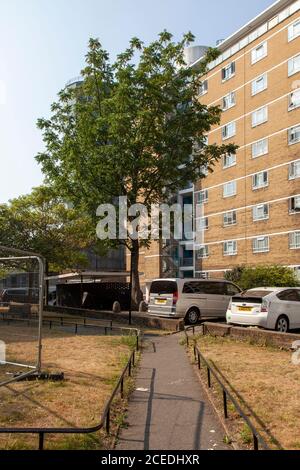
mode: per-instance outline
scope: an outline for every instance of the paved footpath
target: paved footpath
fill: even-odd
[[[162,337],[147,337],[145,347],[136,379],[136,388],[130,400],[127,420],[128,426],[121,430],[116,450],[127,450],[227,450],[231,448],[223,442],[225,433],[209,402],[203,389],[189,360],[184,347],[179,344],[181,336],[175,335]]]

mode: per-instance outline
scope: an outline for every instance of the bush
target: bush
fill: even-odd
[[[261,265],[253,268],[242,266],[235,268],[231,271],[226,273],[225,278],[230,281],[235,283],[245,290],[258,287],[296,287],[300,285],[299,279],[293,269],[279,265]]]

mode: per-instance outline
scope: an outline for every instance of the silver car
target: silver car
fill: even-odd
[[[249,290],[233,297],[227,312],[227,323],[246,326],[257,326],[272,330],[276,330],[280,332],[287,332],[291,330],[300,328],[300,288],[273,288],[264,287]]]
[[[201,318],[225,318],[228,306],[230,301],[233,296],[241,292],[240,288],[231,282],[223,280],[182,279],[159,279],[152,282],[150,290],[149,314],[153,316],[172,318],[184,318],[186,323],[193,325],[198,323]]]

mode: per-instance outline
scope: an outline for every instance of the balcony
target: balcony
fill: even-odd
[[[180,259],[180,267],[183,268],[190,268],[194,266],[194,258],[192,257],[187,257],[189,258],[183,257],[181,258]]]

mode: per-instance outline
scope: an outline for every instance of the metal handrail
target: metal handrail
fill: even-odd
[[[200,371],[202,366],[201,361],[205,364],[207,371],[207,378],[208,388],[211,389],[212,387],[211,375],[213,375],[215,379],[218,383],[222,390],[223,396],[223,410],[225,419],[228,419],[228,399],[229,399],[241,417],[246,423],[251,430],[253,439],[253,450],[259,450],[259,444],[265,450],[271,450],[269,446],[263,437],[253,424],[249,418],[244,412],[236,399],[228,389],[219,377],[213,366],[212,366],[200,351],[194,339],[194,354],[195,360],[198,365],[198,368]],[[187,340],[187,345],[189,345],[189,339],[187,331],[192,328],[195,334],[195,327],[190,327],[185,329],[185,333]],[[254,415],[251,413],[252,417]]]
[[[135,349],[131,354],[129,359],[121,374],[115,387],[106,404],[99,424],[95,426],[87,428],[47,428],[43,427],[21,428],[0,428],[0,434],[39,434],[39,443],[38,450],[44,450],[45,435],[52,434],[92,434],[99,431],[105,427],[108,436],[110,432],[111,413],[111,409],[113,401],[119,391],[122,400],[124,396],[124,383],[127,372],[130,378],[132,374],[132,369],[135,365],[136,352],[139,351],[139,339],[141,335],[141,331],[137,329],[124,328],[120,327],[113,327],[114,329],[129,330],[135,331],[137,339]],[[94,325],[86,325],[89,326],[96,326]]]

